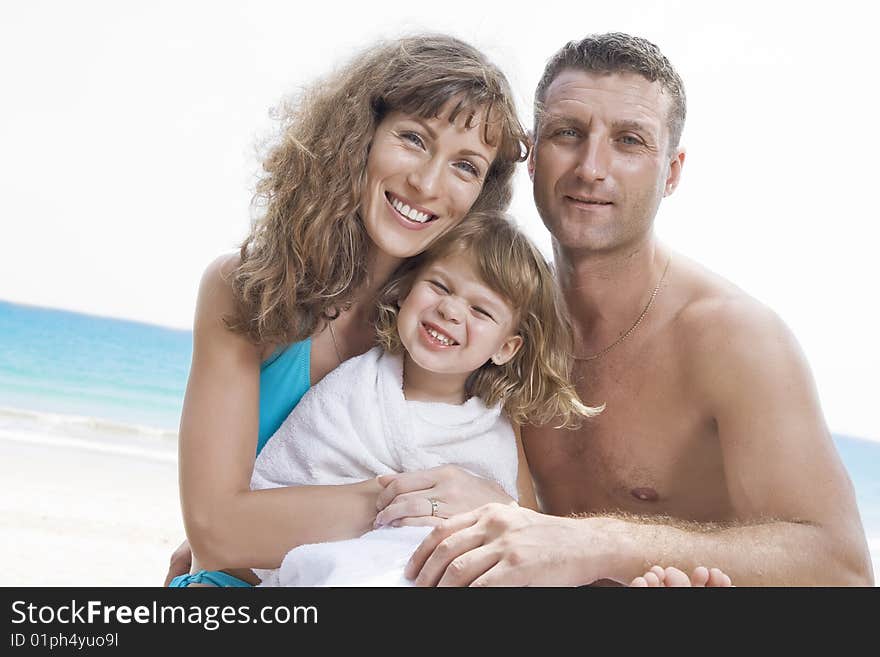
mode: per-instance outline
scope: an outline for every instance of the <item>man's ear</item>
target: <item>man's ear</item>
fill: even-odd
[[[529,176],[532,181],[534,180],[535,160],[535,151],[536,137],[534,131],[529,130],[527,133],[527,143],[528,149],[527,164],[527,168]]]
[[[492,362],[496,365],[502,365],[508,362],[514,357],[521,347],[523,343],[523,338],[519,335],[513,335],[508,338],[491,358]]]
[[[686,152],[684,148],[678,147],[675,152],[669,163],[669,168],[664,191],[664,197],[672,194],[679,184],[686,156]]]

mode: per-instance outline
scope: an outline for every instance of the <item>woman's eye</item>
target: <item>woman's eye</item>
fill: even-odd
[[[479,169],[474,165],[467,161],[461,161],[457,162],[455,166],[471,175],[475,177],[479,177],[480,173]]]
[[[421,136],[416,133],[412,132],[405,132],[400,134],[401,138],[420,148],[425,149],[425,144]]]

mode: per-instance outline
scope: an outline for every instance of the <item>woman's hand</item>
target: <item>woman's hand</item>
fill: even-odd
[[[163,586],[167,588],[173,578],[181,575],[188,574],[192,565],[192,552],[188,540],[184,540],[178,548],[173,553],[170,560],[168,572]]]
[[[461,468],[447,465],[426,470],[380,476],[377,481],[384,487],[378,496],[376,505],[377,511],[375,526],[437,526],[442,519],[461,513],[471,511],[487,503],[516,504],[496,482],[469,473]]]

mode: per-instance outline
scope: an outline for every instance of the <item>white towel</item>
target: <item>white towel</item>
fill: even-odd
[[[516,500],[517,451],[513,430],[498,406],[489,408],[475,396],[462,405],[407,401],[403,395],[403,358],[375,349],[345,362],[310,389],[265,446],[256,461],[250,488],[259,489],[293,485],[319,485],[355,483],[378,475],[425,469],[446,464],[454,464],[476,475],[494,480]],[[299,573],[287,578],[268,571],[254,570],[267,584],[304,581]],[[360,557],[359,549],[332,549],[340,566],[345,559],[341,550],[351,559]],[[297,563],[296,568],[311,567],[289,554],[284,563]],[[314,554],[322,543],[302,551]],[[357,569],[353,563],[344,565],[353,572]],[[321,584],[309,576],[312,585]],[[374,564],[369,572],[378,572]]]
[[[288,552],[279,569],[270,572],[260,586],[287,586],[291,587],[322,586],[367,587],[371,586],[394,587],[414,586],[413,582],[403,576],[404,568],[411,555],[422,541],[431,531],[432,527],[389,527],[371,531],[356,539],[302,545]]]

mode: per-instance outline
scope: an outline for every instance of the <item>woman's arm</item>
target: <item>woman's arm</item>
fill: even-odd
[[[370,529],[376,514],[375,503],[381,487],[374,479],[351,485],[329,486],[306,486],[254,491],[249,488],[255,457],[258,429],[260,350],[244,337],[227,330],[222,319],[234,311],[234,298],[225,276],[237,262],[234,256],[226,256],[209,265],[200,284],[194,325],[192,365],[186,391],[180,428],[179,455],[180,496],[187,536],[200,567],[214,570],[241,567],[277,567],[290,548],[305,543],[357,537]]]

